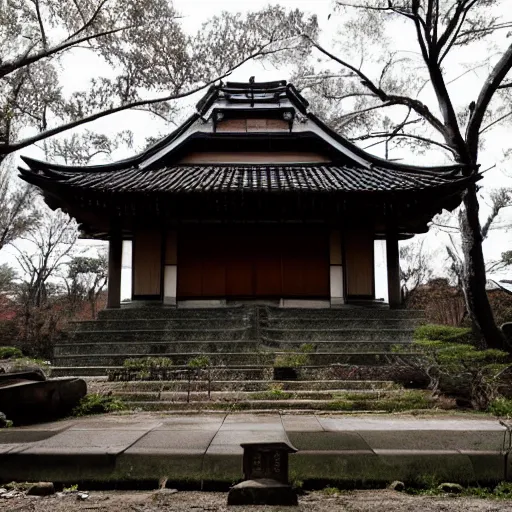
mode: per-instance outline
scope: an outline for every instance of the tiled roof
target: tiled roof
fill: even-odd
[[[54,183],[60,183],[70,187],[97,191],[120,192],[158,192],[181,193],[193,192],[268,191],[350,192],[355,191],[376,192],[424,190],[451,185],[463,186],[467,179],[444,174],[418,170],[414,172],[401,170],[334,165],[300,166],[296,165],[278,166],[261,165],[255,166],[240,165],[212,166],[173,166],[155,170],[143,170],[132,168],[99,172],[75,171],[42,171]],[[35,175],[29,171],[23,171],[37,182],[41,174]]]

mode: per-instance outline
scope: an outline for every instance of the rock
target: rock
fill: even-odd
[[[405,486],[404,482],[400,481],[393,481],[388,487],[389,489],[394,490],[399,492],[404,491],[405,487]]]
[[[36,496],[47,496],[55,494],[54,484],[50,482],[40,482],[32,485],[27,491],[27,495]]]
[[[271,479],[256,479],[254,480],[248,480],[240,483],[231,488],[228,495],[228,505],[267,505],[290,506],[298,506],[297,494],[290,486]]]
[[[512,322],[507,322],[501,325],[501,329],[503,333],[510,343],[511,341],[512,343]]]
[[[463,493],[464,489],[460,484],[452,483],[443,483],[438,486],[438,490],[439,490],[446,493],[458,494]]]
[[[11,491],[4,493],[0,496],[1,498],[6,499],[11,499],[16,497],[20,495],[20,493],[19,492],[15,490],[11,490]]]
[[[88,493],[80,492],[77,495],[77,500],[81,501],[86,500],[89,498],[89,494]]]
[[[17,423],[23,423],[40,422],[46,419],[65,415],[69,413],[87,393],[87,386],[84,379],[70,378],[41,381],[22,379],[3,380],[0,389],[0,409],[13,421]]]
[[[155,492],[160,495],[169,495],[173,494],[178,493],[178,490],[176,489],[161,488]]]

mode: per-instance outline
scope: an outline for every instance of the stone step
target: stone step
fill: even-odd
[[[307,365],[296,369],[296,379],[287,381],[291,383],[299,383],[303,381],[323,381],[327,380],[346,381],[371,381],[380,382],[384,380],[407,383],[417,379],[417,373],[411,367],[399,364],[395,365],[384,364],[367,366],[346,364],[329,364],[320,366]],[[234,365],[236,366],[213,366],[208,370],[198,371],[195,380],[206,380],[208,371],[213,379],[219,381],[268,381],[274,379],[274,368],[267,366]],[[103,366],[98,365],[84,366],[77,365],[73,366],[54,366],[51,370],[51,376],[99,377],[106,378],[110,373],[114,381],[124,384],[134,377],[126,374],[126,369],[119,365]],[[177,366],[167,370],[159,381],[187,380],[190,372],[185,366]],[[137,378],[135,384],[153,384],[153,382]]]
[[[333,352],[304,354],[300,352],[292,353],[281,353],[276,351],[275,353],[269,352],[207,353],[200,354],[207,357],[212,365],[265,365],[272,366],[277,355],[281,354],[290,358],[295,357],[301,359],[306,356],[305,364],[314,365],[342,364],[361,365],[370,365],[389,364],[399,359],[407,359],[419,355],[414,352],[396,354],[392,352],[353,352],[349,353]],[[120,366],[127,358],[148,357],[161,357],[163,353],[116,353],[90,353],[88,354],[79,354],[58,356],[54,357],[56,366]],[[196,353],[172,353],[172,362],[177,365],[185,365],[192,359],[199,355]]]
[[[135,341],[127,340],[111,342],[107,342],[100,340],[92,342],[87,342],[83,339],[81,343],[60,343],[54,347],[54,352],[55,356],[88,354],[89,353],[100,354],[111,354],[120,353],[129,357],[132,354],[142,355],[140,354],[167,356],[171,357],[176,353],[188,353],[197,355],[204,353],[210,353],[257,352],[261,345],[254,341],[245,340],[243,341],[159,341],[153,340]]]
[[[359,399],[363,400],[387,398],[402,393],[401,389],[392,390],[372,389],[349,390],[341,388],[330,390],[305,390],[285,391],[275,387],[271,389],[256,391],[213,391],[209,393],[205,391],[190,391],[166,391],[158,392],[136,391],[114,391],[113,395],[123,401],[136,402],[189,402],[206,402],[210,401],[235,403],[240,401],[255,400],[338,400],[342,399],[354,401]]]
[[[193,329],[200,330],[221,329],[219,330],[240,329],[245,329],[250,327],[251,322],[249,318],[207,318],[185,317],[184,318],[168,319],[155,318],[127,319],[95,320],[70,322],[70,327],[73,332],[106,331],[128,330],[132,331],[156,330]]]
[[[423,310],[391,309],[386,307],[380,308],[356,307],[358,306],[351,307],[348,305],[340,308],[311,309],[293,308],[265,308],[260,316],[269,320],[284,318],[299,318],[303,317],[328,318],[358,318],[381,319],[425,319],[425,314]]]
[[[125,404],[129,407],[136,410],[151,411],[180,411],[211,410],[237,411],[256,410],[293,410],[310,411],[314,410],[323,411],[356,411],[360,413],[367,412],[389,412],[389,408],[381,400],[375,399],[366,399],[362,398],[359,403],[357,400],[321,400],[299,399],[277,400],[242,400],[235,402],[217,402],[213,401],[199,402],[192,402],[181,401],[177,402],[161,401],[126,401]],[[425,402],[427,410],[429,404],[433,404],[435,400],[431,399]]]
[[[69,339],[74,343],[87,343],[92,341],[103,342],[112,342],[117,341],[121,343],[132,341],[206,341],[210,342],[221,341],[232,341],[251,340],[256,341],[254,334],[248,328],[238,329],[176,329],[168,330],[164,329],[156,330],[100,330],[78,331],[71,334]],[[412,341],[414,329],[322,329],[288,329],[260,328],[259,334],[262,341],[270,340],[275,341],[283,340],[296,341],[300,343],[305,343],[317,341],[370,341],[385,342]]]
[[[241,329],[235,328],[233,329],[178,329],[168,330],[164,329],[158,330],[132,330],[128,329],[120,330],[109,330],[105,331],[101,330],[78,331],[70,335],[70,339],[75,343],[90,342],[91,340],[110,342],[117,341],[121,342],[128,341],[141,341],[145,340],[160,341],[237,341],[249,338],[249,329],[243,328]]]
[[[230,318],[244,318],[253,313],[254,308],[244,307],[196,308],[186,308],[164,307],[157,305],[151,307],[122,307],[119,309],[106,309],[99,312],[98,315],[99,320],[145,319],[168,319],[191,318],[217,318],[221,319]]]
[[[353,381],[347,380],[340,382],[340,380],[304,380],[300,381],[252,380],[247,381],[241,380],[213,380],[209,383],[205,380],[193,380],[189,383],[185,380],[177,380],[173,381],[158,381],[100,382],[91,381],[89,385],[90,391],[111,392],[135,393],[186,392],[190,386],[190,390],[194,392],[206,392],[209,386],[210,391],[256,392],[267,391],[277,386],[284,391],[302,391],[339,390],[341,386],[345,391],[358,390],[388,390],[396,388],[396,384],[391,381]]]
[[[281,340],[287,340],[301,342],[305,343],[323,340],[324,341],[355,341],[359,340],[385,342],[408,341],[412,341],[414,332],[414,329],[347,329],[326,329],[322,328],[300,329],[286,329],[260,328],[260,335],[263,341],[270,340],[274,341]]]
[[[280,329],[309,329],[313,328],[318,329],[379,329],[383,328],[392,329],[414,329],[425,322],[419,318],[381,318],[345,317],[321,318],[314,316],[304,316],[302,317],[293,317],[261,318],[260,323],[261,327]]]
[[[70,331],[75,332],[123,330],[161,330],[184,329],[237,329],[250,328],[252,323],[250,317],[236,318],[208,318],[184,317],[172,319],[153,318],[96,320],[92,321],[75,321],[69,323]],[[266,319],[263,315],[260,319],[261,327],[280,329],[322,328],[327,329],[379,329],[383,328],[400,329],[413,329],[422,323],[423,319],[413,319],[403,318],[399,319],[377,318],[338,317],[328,318],[319,318],[315,316],[289,317]]]
[[[288,340],[268,341],[264,344],[249,340],[237,341],[165,341],[146,340],[140,342],[128,341],[107,342],[100,340],[90,342],[84,340],[80,343],[60,343],[54,346],[54,354],[58,357],[67,355],[106,354],[118,353],[128,356],[132,354],[157,354],[170,357],[174,354],[185,353],[214,353],[218,354],[243,352],[252,353],[256,352],[261,353],[291,351],[313,353],[324,353],[385,352],[392,352],[395,346],[407,347],[410,343],[406,341],[400,341],[395,343],[371,341],[352,340],[348,341],[312,341],[314,342]]]

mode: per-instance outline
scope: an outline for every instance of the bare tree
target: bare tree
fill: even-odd
[[[407,245],[402,245],[399,252],[400,260],[400,271],[402,287],[402,293],[404,300],[418,288],[421,284],[425,284],[432,279],[434,272],[432,265],[432,256],[424,247],[424,240],[418,242],[414,242]]]
[[[68,265],[67,279],[65,281],[69,300],[74,310],[81,305],[84,301],[88,302],[91,313],[91,318],[95,319],[97,314],[97,305],[99,296],[104,289],[107,283],[108,273],[108,260],[105,252],[101,252],[98,257],[76,256],[72,258]]]
[[[78,234],[74,220],[59,210],[46,215],[36,230],[23,239],[25,248],[16,247],[16,257],[23,274],[22,281],[18,289],[18,297],[20,329],[25,346],[30,352],[43,356],[51,357],[51,350],[56,333],[59,320],[65,312],[60,308],[54,308],[52,302],[60,293],[56,279],[59,269],[67,263],[76,242]]]
[[[35,195],[34,190],[31,186],[27,185],[22,186],[12,181],[10,172],[7,160],[2,166],[0,163],[0,250],[28,232],[36,226],[37,222],[37,215],[33,205]]]
[[[316,32],[316,17],[307,18],[298,10],[288,12],[276,5],[244,16],[227,13],[222,13],[205,23],[196,35],[189,36],[182,29],[179,15],[169,0],[21,0],[2,4],[0,14],[0,159],[10,153],[47,138],[115,113],[130,109],[146,110],[167,120],[176,110],[170,102],[190,95],[229,75],[232,71],[250,59],[267,56],[302,43],[297,34],[304,31],[313,36]],[[89,58],[99,73],[91,79],[87,88],[67,95],[63,92],[62,76],[66,58],[70,53],[75,58]]]
[[[5,264],[0,264],[0,294],[4,293],[8,293],[13,291],[17,277],[17,273],[10,265],[3,263]]]
[[[486,279],[476,181],[478,177],[479,153],[485,138],[495,127],[511,118],[510,97],[512,82],[509,72],[512,67],[512,44],[503,41],[503,36],[512,25],[506,3],[499,0],[359,0],[354,2],[336,2],[342,11],[344,41],[340,42],[339,50],[330,50],[308,34],[304,35],[321,57],[339,67],[325,73],[344,76],[336,79],[331,95],[346,105],[344,119],[361,123],[367,114],[374,116],[381,112],[378,129],[365,130],[360,135],[352,134],[355,140],[376,139],[371,145],[410,142],[417,149],[442,150],[448,157],[465,166],[465,173],[476,178],[465,190],[460,218],[463,259],[462,278],[468,310],[474,324],[484,337],[489,347],[508,348],[506,340],[495,322],[485,290]],[[416,45],[416,51],[392,50],[386,27],[409,34],[410,43]],[[461,107],[457,100],[467,91],[469,74],[477,70],[486,72],[483,78],[478,77],[474,99]],[[458,66],[455,77],[452,73],[462,48],[471,59],[467,66]],[[485,47],[481,62],[475,61],[474,55],[494,34],[494,47]],[[301,68],[311,77],[311,70],[301,63]],[[361,50],[356,61],[356,50]],[[425,100],[418,99],[423,94]]]

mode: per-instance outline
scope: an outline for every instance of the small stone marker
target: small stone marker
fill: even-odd
[[[228,505],[274,505],[289,506],[298,505],[297,496],[289,484],[288,477],[288,453],[296,453],[297,449],[284,442],[269,442],[267,443],[246,443],[240,444],[244,450],[243,459],[243,465],[244,481],[232,488],[228,496]]]

